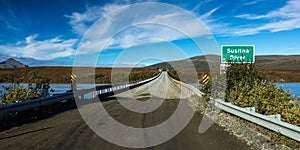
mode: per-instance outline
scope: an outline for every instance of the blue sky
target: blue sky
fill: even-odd
[[[44,60],[65,61],[72,62],[81,40],[92,25],[98,20],[116,10],[126,7],[131,4],[143,2],[138,0],[114,1],[100,1],[76,0],[78,1],[66,0],[0,0],[0,54],[4,55],[20,57],[27,57]],[[155,1],[174,5],[184,9],[190,12],[208,28],[216,40],[219,47],[224,44],[228,44],[255,45],[257,55],[293,55],[300,54],[300,0],[278,0],[274,1],[270,0],[228,0],[230,1],[219,0],[187,1],[175,0],[173,1]],[[98,55],[98,64],[113,64],[124,50],[131,51],[130,57],[136,58],[140,55],[150,56],[151,50],[156,49],[164,55],[170,54],[170,57],[141,59],[125,59],[118,62],[124,66],[129,65],[135,65],[138,63],[150,64],[165,60],[184,59],[181,54],[176,55],[173,50],[180,48],[183,50],[185,58],[203,54],[198,49],[190,40],[166,27],[159,27],[151,25],[146,25],[142,26],[135,26],[115,35],[110,45],[101,52],[93,51],[84,55],[86,59],[93,55]],[[165,16],[165,22],[176,20],[180,20],[179,23],[188,25],[193,21],[171,13]],[[200,31],[190,26],[182,26],[182,28],[189,28],[195,33],[194,38],[200,35]],[[156,18],[162,15],[158,10],[145,10],[152,11],[152,17]],[[122,21],[127,21],[125,17]]]

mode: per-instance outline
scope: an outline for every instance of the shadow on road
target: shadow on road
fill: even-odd
[[[22,133],[18,134],[5,137],[0,138],[0,142],[2,140],[11,138],[23,135],[32,133],[39,132],[45,130],[47,130],[53,127],[46,127],[44,128],[43,128],[35,130],[29,131]]]
[[[29,123],[45,119],[52,117],[54,115],[67,111],[74,109],[77,109],[77,106],[74,100],[70,100],[66,102],[59,102],[51,105],[40,107],[25,111],[19,112],[14,113],[16,114],[11,114],[3,116],[0,116],[0,123],[1,121],[0,128],[0,132],[3,131],[10,129],[10,128],[19,126],[23,124]],[[100,96],[99,95],[99,99],[85,100],[83,100],[89,103],[87,104],[99,102],[99,100],[102,102],[109,101],[115,99],[114,97],[108,97]]]

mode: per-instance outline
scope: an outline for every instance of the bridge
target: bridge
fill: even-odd
[[[162,71],[155,77],[145,80],[131,83],[100,86],[94,88],[81,90],[50,97],[26,101],[14,104],[7,105],[0,108],[0,115],[4,117],[9,116],[18,112],[27,111],[39,107],[43,107],[55,104],[65,104],[69,105],[74,97],[78,107],[57,114],[53,116],[14,128],[10,129],[6,132],[0,132],[0,149],[6,149],[12,148],[21,149],[79,149],[128,149],[126,147],[144,148],[142,147],[147,144],[149,149],[249,149],[248,145],[236,137],[231,135],[221,127],[215,124],[211,125],[206,132],[202,133],[198,131],[203,116],[199,113],[194,113],[198,105],[198,101],[202,94],[199,90],[189,85],[171,78],[166,71]],[[224,102],[216,101],[216,106],[228,112],[234,112],[244,118],[251,116],[256,119],[251,111],[247,111],[239,108],[235,108]],[[275,129],[279,128],[283,133],[294,134],[293,138],[298,138],[300,129],[280,123],[271,123]],[[170,123],[158,129],[154,134],[149,134],[146,129],[164,124],[167,119]],[[128,127],[125,131],[120,131],[116,132],[114,121],[118,122]],[[144,129],[136,134],[129,132],[134,129]],[[271,119],[260,117],[260,121],[270,122]],[[163,139],[167,135],[175,135],[169,139]],[[99,98],[103,109],[99,110]],[[155,139],[166,140],[163,143]],[[180,124],[180,122],[186,122],[186,124]],[[107,136],[110,132],[113,136]]]

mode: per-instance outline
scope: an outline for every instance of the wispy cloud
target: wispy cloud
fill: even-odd
[[[204,1],[200,1],[195,7],[190,10],[193,12],[195,12],[196,11],[203,6],[203,5],[208,3],[212,1],[213,0],[202,0]]]
[[[204,29],[199,29],[196,22],[200,20],[204,22],[207,27],[215,34],[227,36],[239,36],[257,34],[265,31],[272,32],[276,32],[300,28],[300,1],[296,0],[291,0],[286,3],[286,5],[278,9],[270,11],[269,13],[263,15],[249,14],[240,14],[233,16],[236,19],[243,19],[247,21],[243,24],[235,24],[231,21],[223,22],[221,20],[228,16],[222,16],[222,18],[218,18],[215,14],[217,14],[220,6],[214,8],[198,16],[198,18],[187,18],[180,12],[173,12],[171,11],[163,14],[158,10],[148,10],[150,11],[148,16],[141,16],[138,11],[134,14],[138,14],[134,19],[147,23],[142,25],[136,25],[119,33],[112,38],[105,34],[98,42],[88,41],[82,44],[82,46],[91,49],[99,50],[101,46],[105,45],[108,48],[126,48],[134,46],[152,43],[157,43],[163,41],[171,41],[186,38],[186,36],[170,27],[161,26],[157,24],[150,24],[154,22],[160,22],[163,24],[170,24],[175,25],[172,27],[179,27],[192,34],[191,36],[195,37],[199,36],[205,32]],[[82,12],[75,12],[70,15],[65,15],[65,17],[70,18],[69,22],[74,32],[82,36],[93,23],[102,17],[107,16],[112,12],[119,9],[129,7],[129,4],[112,4],[107,4],[103,6],[86,6],[86,11]],[[108,22],[97,27],[98,29],[92,36],[103,35],[103,30],[107,33],[112,33],[112,31],[108,31],[112,26],[117,27],[116,25],[111,24],[116,20],[112,16],[105,18]],[[194,11],[202,7],[203,3],[207,4],[211,1],[209,0],[198,3],[191,11]],[[253,5],[263,1],[261,0],[257,0],[244,4],[247,5]],[[128,22],[127,17],[123,17],[118,20],[119,23],[123,21]],[[255,21],[254,24],[252,20],[263,20],[261,21]]]
[[[247,14],[236,16],[240,18],[251,19],[277,19],[275,18],[282,19],[287,19],[285,20],[299,18],[300,16],[300,1],[296,0],[291,0],[287,2],[287,4],[283,7],[278,9],[270,12],[264,15]]]
[[[245,3],[243,4],[245,5],[253,5],[263,1],[265,0],[251,0],[253,1],[249,1]]]
[[[66,13],[65,17],[69,18],[69,24],[71,25],[73,32],[79,34],[79,35],[83,35],[93,23],[99,19],[107,14],[123,7],[128,5],[110,4],[108,4],[104,6],[86,6],[86,11],[82,13],[76,12],[75,12],[70,15],[67,15]]]
[[[34,34],[25,38],[26,39],[18,42],[14,45],[0,45],[0,51],[5,54],[12,56],[27,57],[36,58],[34,59],[48,60],[56,58],[73,56],[75,50],[73,48],[77,41],[77,39],[72,39],[64,40],[57,37],[51,39],[43,40],[37,40],[38,35]]]
[[[219,9],[218,7],[217,7],[213,9],[200,16],[200,19],[203,20],[208,20],[209,17],[212,16],[213,13]]]
[[[193,17],[185,12],[180,12],[178,8],[165,10],[158,10],[162,7],[154,7],[151,4],[146,14],[145,10],[127,5],[108,4],[102,7],[98,6],[88,7],[85,12],[81,13],[76,12],[71,15],[66,15],[66,17],[70,18],[70,24],[76,33],[79,33],[87,30],[88,25],[86,24],[93,20],[95,21],[101,17],[98,16],[105,16],[105,23],[93,25],[93,32],[86,36],[85,38],[92,39],[98,38],[96,41],[89,40],[81,43],[81,46],[92,51],[101,49],[105,45],[109,48],[126,48],[145,44],[158,43],[164,41],[172,41],[188,37],[184,34],[189,33],[189,37],[196,37],[207,33],[206,29],[199,27],[200,23],[199,19],[195,16]],[[109,35],[114,32],[115,29],[121,28],[124,23],[132,24],[132,26],[123,30],[115,35]],[[124,13],[116,15],[116,14],[110,12],[123,8]],[[214,13],[218,8],[210,11],[207,15]],[[180,29],[186,33],[181,33],[176,29]],[[110,44],[106,42],[110,40]],[[109,36],[115,36],[112,38]]]
[[[20,30],[18,29],[20,24],[19,25],[19,21],[17,17],[12,9],[10,5],[8,5],[6,1],[0,1],[0,24],[1,26],[1,22],[5,24],[6,28],[14,30]]]
[[[287,48],[282,51],[293,51],[297,50],[297,48],[291,47],[289,48]]]
[[[242,35],[246,35],[259,33],[262,31],[276,32],[290,30],[296,29],[300,28],[300,1],[298,0],[289,0],[286,5],[276,10],[271,11],[268,13],[263,15],[247,14],[237,15],[236,17],[238,18],[250,20],[263,20],[268,23],[260,24],[259,21],[254,21],[258,23],[256,24],[255,24],[243,27],[238,27],[235,29],[229,29],[231,30],[233,34]]]
[[[238,14],[232,18],[232,16],[226,16],[222,15],[222,17],[217,17],[213,14],[220,8],[218,7],[203,14],[200,18],[208,27],[213,33],[218,35],[225,36],[241,36],[258,34],[262,32],[274,32],[287,31],[296,29],[300,28],[300,0],[289,0],[285,5],[280,8],[272,10],[267,13],[262,15],[252,14]],[[255,1],[247,2],[242,6],[249,5],[258,5],[265,0],[257,0]],[[221,21],[224,19],[225,21]]]

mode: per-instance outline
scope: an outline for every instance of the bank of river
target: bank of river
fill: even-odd
[[[293,95],[297,95],[297,97],[300,97],[300,82],[294,82],[292,83],[278,83],[276,84],[278,88],[279,87],[282,86],[284,90],[290,90]],[[71,89],[71,85],[69,84],[50,84],[50,87],[54,90],[54,94],[57,94],[66,92],[66,91]],[[4,90],[3,86],[9,86],[12,84],[6,83],[0,83],[0,96],[4,94],[5,90]],[[78,84],[78,89],[92,88],[94,86],[90,84],[80,84],[79,86]],[[198,87],[198,88],[202,86],[199,84],[192,83],[189,85],[192,85]],[[103,84],[95,84],[98,85],[105,85]]]
[[[69,90],[71,90],[71,85],[69,84],[50,84],[50,89],[52,89],[55,91],[51,94],[59,94],[64,93]],[[5,88],[3,87],[9,87],[12,85],[9,83],[0,83],[0,96],[2,96],[5,92]],[[83,89],[92,88],[95,86],[92,84],[78,84],[77,87],[79,89]],[[96,84],[96,86],[102,85],[106,85],[104,84]],[[27,86],[27,84],[22,84],[23,86]]]
[[[291,90],[290,91],[292,95],[297,95],[295,96],[300,97],[300,82],[294,82],[290,83],[276,83],[276,85],[278,88],[282,86],[285,91]],[[200,88],[201,86],[201,84],[191,83],[190,84],[190,85]]]

